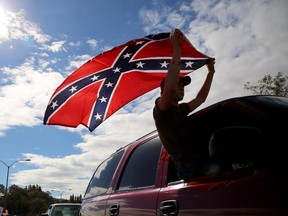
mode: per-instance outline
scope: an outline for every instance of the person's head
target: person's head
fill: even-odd
[[[184,87],[190,84],[191,82],[191,78],[188,76],[183,76],[185,77],[180,77],[178,85],[178,92],[175,96],[175,98],[176,96],[178,101],[182,100],[184,96]],[[161,96],[162,94],[164,89],[165,81],[165,77],[161,82],[160,88],[161,90]]]

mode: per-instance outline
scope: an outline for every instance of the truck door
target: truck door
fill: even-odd
[[[106,206],[107,200],[111,192],[109,188],[113,180],[113,176],[121,158],[122,158],[124,151],[125,150],[121,150],[112,155],[98,166],[92,177],[86,190],[84,198],[82,202],[82,206],[80,211],[80,215],[91,216],[102,216],[106,215]]]
[[[156,215],[156,206],[158,195],[160,188],[156,186],[156,179],[161,148],[161,144],[158,137],[156,137],[146,142],[142,143],[135,148],[132,152],[127,161],[123,170],[117,186],[116,190],[111,194],[107,203],[107,214],[112,216],[121,215],[121,216],[126,215]]]

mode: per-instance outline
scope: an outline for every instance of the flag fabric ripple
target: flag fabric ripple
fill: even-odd
[[[94,57],[85,63],[68,76],[52,95],[46,109],[43,121],[44,125],[59,125],[69,127],[76,127],[81,124],[88,128],[91,132],[105,120],[122,107],[134,99],[160,86],[161,80],[166,76],[173,52],[172,44],[169,37],[170,33],[160,33],[147,36],[143,38],[135,39],[100,54]],[[186,37],[182,34],[181,38],[182,42],[181,61],[181,77],[196,70],[206,64],[209,57],[196,50]]]

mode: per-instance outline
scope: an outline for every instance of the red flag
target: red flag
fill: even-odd
[[[172,44],[169,37],[170,33],[162,33],[154,35],[149,35],[143,38],[133,40],[102,53],[96,56],[81,66],[65,79],[63,83],[56,89],[51,98],[46,109],[44,120],[44,125],[59,125],[71,127],[76,127],[80,124],[84,125],[92,132],[95,128],[119,109],[134,99],[159,86],[161,81],[166,75],[173,52]],[[183,34],[182,36],[181,67],[181,77],[205,65],[209,57],[196,50]]]

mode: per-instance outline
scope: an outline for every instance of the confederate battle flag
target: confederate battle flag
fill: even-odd
[[[81,66],[70,75],[64,81],[55,91],[51,97],[45,112],[44,121],[44,125],[58,125],[70,127],[76,127],[81,124],[87,127],[91,132],[105,120],[122,107],[134,99],[158,87],[165,76],[166,76],[173,52],[172,44],[169,37],[171,33],[161,33],[147,36],[143,38],[133,40],[102,53],[96,56]],[[205,65],[209,57],[196,50],[184,35],[182,35],[181,72],[181,77]]]

